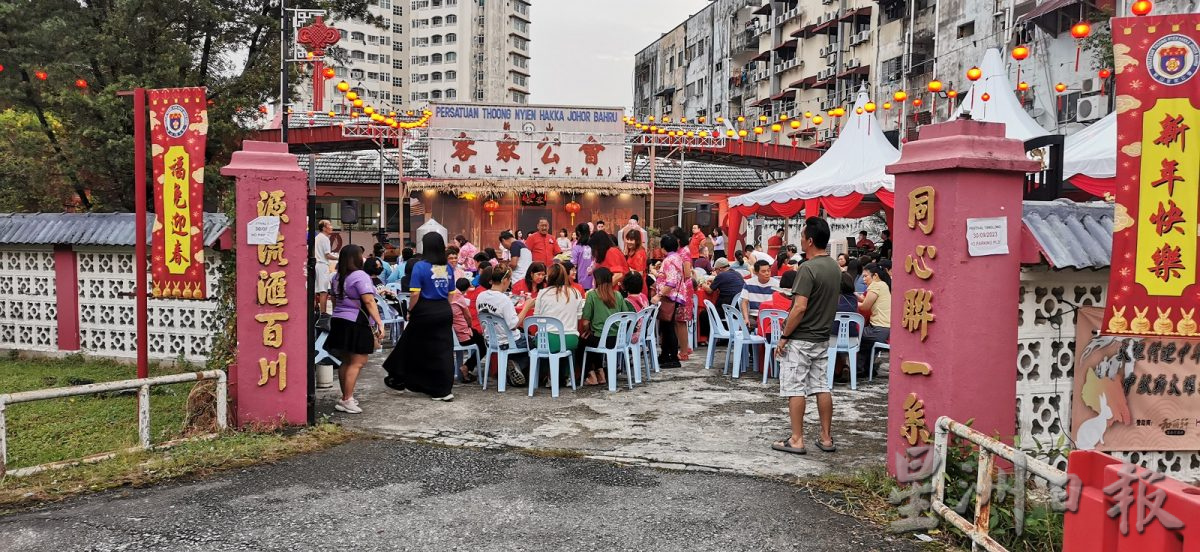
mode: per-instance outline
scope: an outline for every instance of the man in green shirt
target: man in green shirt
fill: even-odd
[[[811,217],[806,220],[801,241],[807,261],[799,266],[793,292],[793,304],[782,332],[783,336],[776,351],[780,358],[780,395],[788,398],[791,433],[786,439],[771,444],[773,449],[798,454],[805,454],[803,423],[807,396],[815,395],[821,428],[817,447],[826,452],[836,451],[831,434],[832,400],[827,382],[828,346],[831,326],[836,312],[841,280],[841,271],[836,261],[829,257],[827,250],[830,234],[828,223],[821,218]]]

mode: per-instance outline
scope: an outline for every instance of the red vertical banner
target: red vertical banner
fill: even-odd
[[[1197,283],[1198,244],[1197,229],[1200,218],[1200,34],[1200,14],[1186,14],[1112,19],[1118,144],[1112,268],[1103,328],[1104,333],[1149,336],[1199,336],[1194,318],[1200,299],[1200,287]]]
[[[202,87],[148,90],[153,178],[155,220],[152,231],[151,272],[153,276],[152,295],[157,298],[206,299],[206,275],[204,259],[203,192],[206,138],[207,130],[206,89]]]

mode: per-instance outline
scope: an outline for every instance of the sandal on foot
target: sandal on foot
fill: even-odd
[[[807,452],[806,448],[802,446],[800,447],[794,447],[790,436],[782,441],[773,443],[771,447],[774,450],[790,453],[802,455],[806,454]]]
[[[837,448],[831,440],[829,444],[830,445],[826,445],[819,440],[816,445],[816,447],[825,452],[830,452],[828,453],[836,452]]]

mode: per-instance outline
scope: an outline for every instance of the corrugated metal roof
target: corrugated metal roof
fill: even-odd
[[[684,160],[682,174],[684,180],[685,188],[691,190],[756,190],[772,183],[755,169]],[[673,159],[658,158],[655,165],[655,179],[660,186],[677,185],[681,176],[680,161]],[[630,180],[641,182],[650,182],[650,170],[648,160],[639,160]]]
[[[93,246],[133,246],[135,242],[135,215],[131,213],[0,213],[0,244],[41,245],[63,244]],[[205,247],[211,247],[230,226],[226,215],[221,213],[204,213]],[[148,228],[153,228],[153,213],[148,217]]]
[[[1064,199],[1052,201],[1024,201],[1022,220],[1037,242],[1042,254],[1051,267],[1058,269],[1068,268],[1083,269],[1102,269],[1110,266],[1112,254],[1112,229],[1114,208],[1112,204],[1101,202],[1079,203]]]

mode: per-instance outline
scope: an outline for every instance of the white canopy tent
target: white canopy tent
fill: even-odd
[[[1114,112],[1080,131],[1065,137],[1063,178],[1068,179],[1078,175],[1083,175],[1093,178],[1114,178],[1116,173],[1117,125],[1116,113]]]
[[[899,160],[900,153],[887,139],[874,113],[857,112],[870,101],[864,85],[859,92],[853,109],[849,110],[840,134],[829,149],[809,167],[776,184],[729,199],[729,207],[743,216],[754,214],[787,217],[794,216],[807,206],[812,209],[814,200],[820,200],[828,212],[836,216],[846,216],[857,207],[865,195],[876,194],[887,204],[891,205],[894,177],[885,173],[885,167]]]
[[[982,73],[981,78],[973,83],[969,91],[961,96],[961,102],[950,118],[955,120],[965,111],[971,114],[972,119],[980,121],[1004,123],[1006,137],[1023,141],[1033,138],[1051,134],[1038,124],[1023,108],[1016,94],[1015,87],[1009,79],[1000,51],[995,48],[988,48],[979,67]],[[982,98],[983,93],[988,93],[989,100],[985,102]]]

